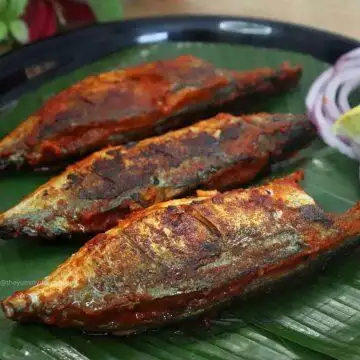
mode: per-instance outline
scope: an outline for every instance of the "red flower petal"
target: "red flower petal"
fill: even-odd
[[[39,38],[43,38],[54,35],[56,33],[57,29],[57,18],[56,13],[52,7],[48,8],[50,11],[47,12],[47,16],[45,20],[41,29]]]
[[[72,0],[59,0],[57,1],[62,8],[64,17],[69,24],[73,22],[91,22],[95,21],[95,17],[90,8],[87,4],[82,3]],[[103,0],[98,0],[101,1]]]
[[[53,3],[48,0],[30,0],[27,6],[23,19],[27,23],[29,30],[29,40],[33,41],[53,35],[57,29],[57,15]],[[62,14],[69,25],[74,22],[78,24],[81,23],[87,23],[92,22],[96,19],[89,6],[83,3],[77,2],[73,0],[57,0],[57,4],[61,7]]]
[[[44,0],[32,0],[28,3],[23,19],[27,23],[29,30],[29,40],[34,41],[43,37],[53,34],[56,30],[56,16],[55,12],[50,3]]]

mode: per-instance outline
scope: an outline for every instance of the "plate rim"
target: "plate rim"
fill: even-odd
[[[342,54],[360,45],[360,41],[340,34],[305,25],[256,17],[229,16],[223,15],[170,15],[162,16],[136,18],[106,23],[94,24],[61,33],[51,37],[29,44],[0,56],[0,82],[2,91],[0,93],[0,106],[15,100],[28,91],[36,89],[51,78],[63,75],[118,51],[141,44],[154,44],[166,41],[178,41],[224,43],[250,45],[257,47],[275,48],[309,54],[322,61],[332,63]],[[235,28],[222,29],[220,24],[229,23],[245,24],[266,28],[268,33],[241,32]],[[25,68],[52,61],[57,64],[52,68],[31,79],[26,76]],[[162,38],[148,36],[155,33],[164,34]],[[139,41],[144,35],[148,37],[146,42]]]

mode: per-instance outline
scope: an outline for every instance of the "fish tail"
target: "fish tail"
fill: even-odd
[[[297,85],[302,74],[302,69],[300,65],[292,66],[288,63],[284,63],[276,70],[269,68],[258,69],[242,72],[234,72],[233,74],[240,89],[243,90],[247,84],[252,84],[252,93],[260,92],[265,94],[274,94],[282,92],[292,88]]]
[[[7,233],[6,229],[5,220],[4,218],[5,214],[4,212],[0,212],[0,239],[5,237],[6,235],[6,231]]]
[[[5,216],[5,213],[0,213],[0,239],[7,239],[12,238],[14,237],[16,233],[15,231],[10,224],[9,225]]]
[[[360,201],[359,201],[352,207],[343,214],[337,215],[335,220],[338,226],[342,231],[346,237],[351,237],[360,235]]]
[[[1,158],[0,156],[0,170],[4,170],[15,166],[13,161],[9,160],[11,159]]]

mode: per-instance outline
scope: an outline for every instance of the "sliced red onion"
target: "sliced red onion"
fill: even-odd
[[[334,69],[330,68],[329,69],[322,73],[312,85],[308,93],[305,101],[306,105],[309,110],[314,105],[315,99],[319,96],[323,90],[325,86],[331,77],[332,75],[333,70]]]
[[[338,136],[334,134],[332,127],[335,121],[344,113],[351,109],[348,98],[352,91],[360,85],[360,48],[357,48],[340,57],[335,64],[320,75],[311,86],[305,101],[309,118],[315,125],[324,141],[330,146],[336,148],[344,154],[352,158],[360,159],[359,151],[353,151],[359,148],[358,144],[355,145],[353,140]]]
[[[351,107],[348,100],[349,95],[353,90],[359,86],[360,86],[360,79],[358,80],[354,80],[347,83],[343,85],[339,91],[338,96],[338,102],[340,109],[340,110],[343,114],[351,109]]]
[[[360,69],[346,69],[342,71],[340,69],[335,72],[331,79],[326,86],[324,91],[324,95],[327,100],[324,104],[325,111],[331,121],[332,122],[336,121],[343,113],[340,108],[338,101],[338,94],[344,84],[353,81],[353,79],[360,79]]]
[[[341,56],[339,59],[340,60],[344,59],[347,60],[351,58],[357,57],[360,56],[360,48],[354,48],[356,49],[352,50],[349,52]]]

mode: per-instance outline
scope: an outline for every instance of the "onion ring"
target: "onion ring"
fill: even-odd
[[[324,71],[313,83],[306,97],[305,102],[308,116],[317,128],[320,135],[326,144],[337,149],[347,156],[355,159],[359,159],[359,151],[355,150],[359,148],[359,144],[354,145],[352,140],[335,135],[332,129],[333,124],[345,113],[351,109],[349,102],[349,96],[353,90],[360,86],[360,48],[356,48],[340,57],[333,66]]]

